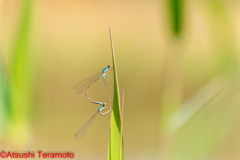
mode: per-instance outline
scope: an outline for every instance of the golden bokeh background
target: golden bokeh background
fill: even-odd
[[[120,92],[125,91],[123,135],[124,139],[124,159],[139,160],[153,159],[174,160],[238,160],[240,156],[239,120],[240,110],[239,70],[240,54],[240,3],[235,0],[225,1],[221,0],[199,1],[201,0],[185,1],[174,0],[181,3],[180,7],[179,30],[174,30],[171,6],[169,2],[160,0],[102,1],[60,0],[56,1],[42,0],[0,0],[0,55],[2,86],[2,97],[8,95],[9,107],[4,102],[0,102],[0,150],[15,151],[73,152],[76,159],[94,160],[107,159],[108,153],[108,143],[110,120],[110,114],[103,116],[98,115],[86,135],[78,141],[74,140],[74,134],[95,112],[98,106],[90,103],[83,94],[79,95],[72,89],[74,84],[100,71],[108,65],[112,64],[111,49],[108,30],[108,23],[111,27],[115,50]],[[89,95],[93,100],[109,103],[107,95],[101,79],[90,88]],[[24,94],[20,91],[15,96],[14,77],[15,73],[29,90],[27,99],[16,99],[20,101],[27,101],[27,105],[17,103],[11,97]],[[16,42],[22,46],[21,34],[26,34],[25,45],[26,56],[18,61],[17,55]],[[106,76],[111,97],[113,97],[113,75],[108,72]],[[27,66],[23,72],[17,72],[19,63]],[[25,16],[29,21],[24,19],[24,9],[30,8]]]

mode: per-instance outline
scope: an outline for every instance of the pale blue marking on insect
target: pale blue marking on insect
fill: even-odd
[[[95,104],[98,104],[102,106],[98,109],[98,111],[94,113],[92,117],[79,129],[75,135],[75,138],[76,140],[79,139],[84,136],[84,135],[87,131],[93,122],[95,118],[98,113],[98,112],[102,115],[104,115],[108,113],[109,111],[110,113],[110,110],[104,113],[101,111],[106,107],[107,107],[105,102],[101,103],[102,102],[95,102]]]
[[[105,115],[107,113],[103,113],[101,112],[104,108],[102,105],[98,110],[101,115]]]

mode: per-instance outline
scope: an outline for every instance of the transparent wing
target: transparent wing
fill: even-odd
[[[95,118],[98,113],[98,111],[83,125],[80,129],[79,129],[75,135],[75,139],[77,140],[84,136],[84,135],[87,131],[93,122]]]
[[[84,92],[85,90],[86,92],[87,87],[95,81],[101,76],[102,72],[101,70],[100,72],[99,72],[94,75],[83,80],[79,82],[75,85],[74,85],[73,89],[76,90],[78,90],[76,91],[80,94]]]

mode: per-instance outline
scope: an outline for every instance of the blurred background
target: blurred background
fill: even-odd
[[[110,23],[115,49],[120,91],[125,90],[124,122],[123,126],[124,148],[125,159],[138,160],[154,159],[152,160],[239,160],[240,156],[240,87],[240,23],[239,19],[240,11],[240,3],[236,0],[191,0],[150,1],[144,0],[100,1],[60,0],[56,1],[40,0],[0,0],[0,151],[16,151],[71,152],[75,153],[75,159],[102,160],[107,159],[110,115],[98,116],[85,136],[79,140],[75,141],[74,136],[77,131],[95,112],[98,107],[87,100],[83,94],[79,95],[72,89],[74,84],[100,71],[112,63],[111,50],[108,29]],[[100,80],[89,89],[89,96],[94,100],[109,103],[103,82]],[[111,96],[113,95],[113,75],[108,72],[106,78]]]

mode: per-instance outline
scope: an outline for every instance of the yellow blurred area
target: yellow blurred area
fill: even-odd
[[[183,27],[182,34],[177,39],[171,31],[168,1],[115,1],[98,1],[60,0],[56,1],[42,0],[35,0],[32,12],[30,49],[35,58],[31,60],[35,67],[34,91],[30,116],[28,140],[24,145],[18,148],[4,139],[0,141],[0,150],[12,150],[56,152],[64,152],[69,151],[75,153],[75,159],[94,160],[107,159],[110,118],[110,113],[104,116],[98,115],[86,135],[79,140],[75,141],[74,136],[78,129],[94,114],[98,107],[87,100],[83,94],[79,95],[73,89],[73,85],[81,80],[93,75],[112,63],[108,26],[110,24],[114,43],[118,73],[120,92],[125,91],[123,137],[124,137],[124,153],[125,159],[138,160],[154,159],[179,160],[236,160],[240,158],[239,117],[240,112],[238,98],[240,94],[239,86],[240,36],[240,3],[236,1],[224,1],[218,0],[202,1],[198,0],[190,1],[184,1]],[[0,0],[0,50],[8,73],[11,56],[10,52],[20,17],[21,5],[22,0]],[[101,79],[88,90],[91,99],[109,104],[103,81]],[[111,96],[113,98],[113,75],[108,72],[106,78]]]

